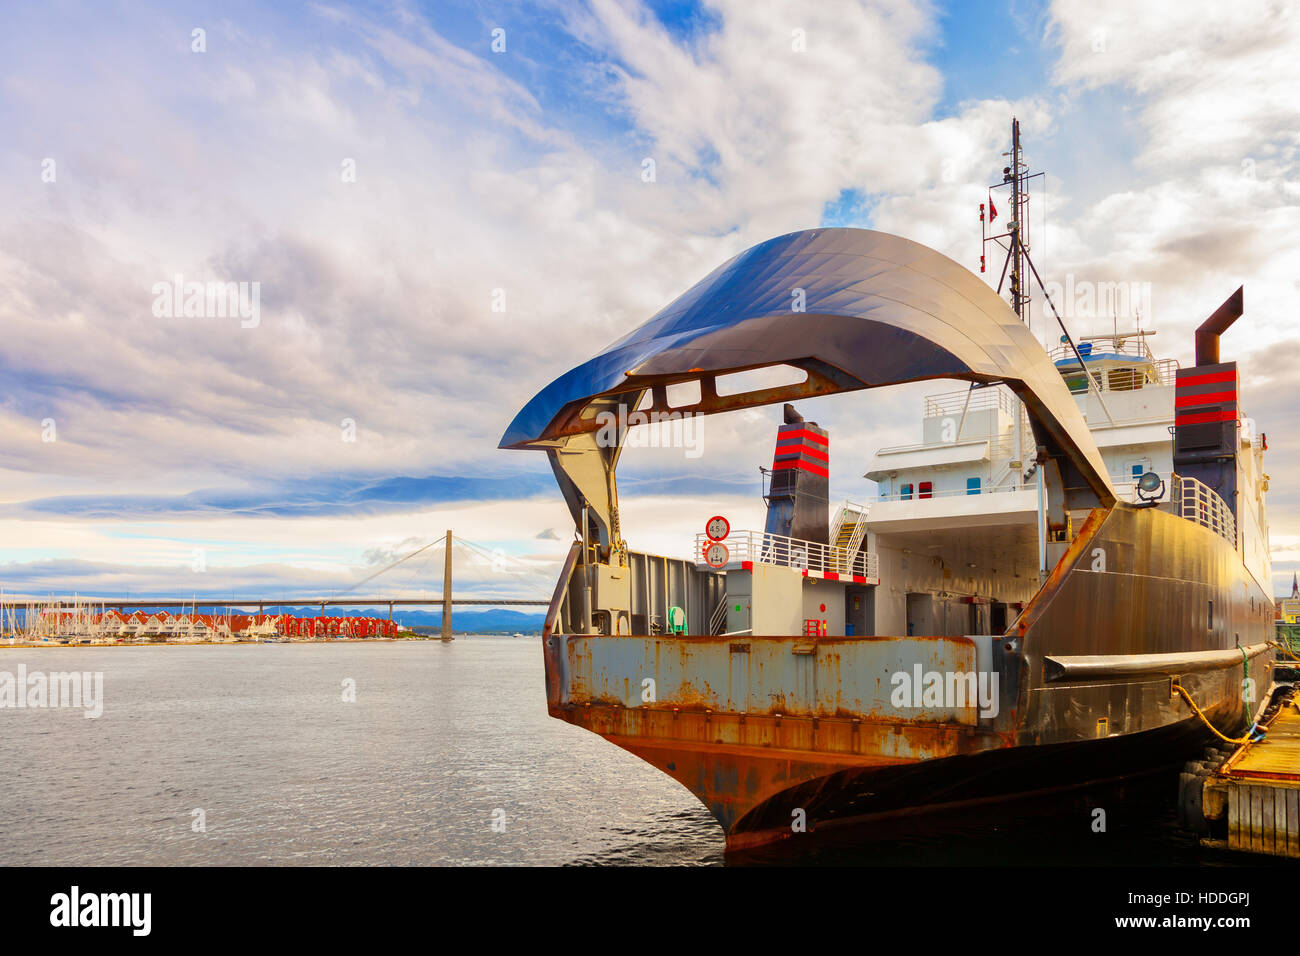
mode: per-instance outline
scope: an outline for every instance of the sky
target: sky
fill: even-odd
[[[1141,283],[1157,353],[1191,364],[1194,327],[1243,282],[1247,314],[1223,339],[1224,358],[1241,361],[1244,409],[1267,434],[1275,593],[1287,592],[1300,562],[1295,317],[1300,281],[1300,15],[1295,3],[1090,0],[973,3],[720,0],[714,2],[62,3],[55,0],[0,12],[0,585],[7,593],[304,597],[334,595],[453,528],[458,595],[547,597],[573,529],[543,454],[496,448],[509,420],[537,390],[644,321],[729,257],[768,237],[816,226],[856,226],[904,235],[978,268],[978,206],[999,176],[1014,114],[1038,180],[1031,208],[1035,262],[1050,281]],[[633,549],[686,556],[706,517],[722,511],[736,527],[762,527],[759,476],[780,411],[778,406],[704,420],[698,450],[630,448],[619,471],[624,533]],[[861,500],[873,492],[863,475],[875,447],[919,441],[921,399],[932,383],[810,401],[801,410],[835,436],[831,498]],[[244,311],[183,308],[168,291],[174,283],[245,283]],[[432,549],[369,586],[408,596],[439,587],[442,558]],[[1066,316],[1076,335],[1109,330],[1113,318],[1080,308]]]

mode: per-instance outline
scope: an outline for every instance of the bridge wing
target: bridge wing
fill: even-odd
[[[1107,470],[1081,414],[1047,354],[1004,301],[971,271],[928,247],[894,235],[859,229],[834,228],[802,231],[770,239],[743,252],[715,270],[639,328],[549,384],[520,411],[501,440],[501,447],[553,447],[566,436],[596,430],[592,405],[635,401],[645,389],[697,379],[706,385],[700,405],[680,410],[713,412],[800,397],[939,377],[1005,383],[1024,399],[1038,439],[1073,468],[1070,484],[1086,486],[1102,505],[1115,501]],[[811,385],[720,399],[710,386],[713,375],[780,364],[807,368]]]

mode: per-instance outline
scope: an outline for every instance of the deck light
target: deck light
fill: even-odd
[[[1163,495],[1165,487],[1164,482],[1156,472],[1146,472],[1139,480],[1137,484],[1137,492],[1143,502],[1152,504]]]

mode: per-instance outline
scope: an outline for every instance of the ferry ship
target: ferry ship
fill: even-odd
[[[605,737],[680,781],[713,813],[732,851],[894,817],[1086,784],[1189,759],[1218,731],[1234,737],[1260,716],[1272,685],[1274,616],[1266,511],[1265,437],[1242,411],[1237,363],[1219,360],[1219,336],[1244,310],[1240,289],[1197,331],[1195,364],[1186,368],[1153,353],[1151,329],[1074,340],[1062,324],[1062,348],[1045,351],[1014,308],[972,271],[930,248],[898,236],[863,229],[827,228],[792,233],[756,245],[722,265],[639,328],[541,390],[512,421],[500,446],[546,451],[576,528],[546,619],[542,640],[549,714]],[[620,521],[616,469],[628,422],[765,407],[779,407],[763,529],[731,528],[724,516],[704,515],[689,558],[633,551]],[[947,383],[923,402],[919,443],[877,449],[867,474],[877,491],[831,507],[829,496],[830,433],[797,411],[801,399],[882,388],[926,379]],[[753,387],[755,369],[784,368],[789,384]],[[1013,279],[1031,263],[1012,235]]]

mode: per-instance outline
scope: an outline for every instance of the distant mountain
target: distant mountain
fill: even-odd
[[[532,632],[540,631],[544,624],[545,612],[523,612],[510,609],[454,610],[452,617],[455,632],[472,633],[491,631]],[[394,618],[407,626],[441,627],[441,610],[417,610],[394,610]],[[383,616],[387,614],[385,608]]]

